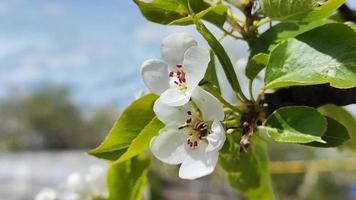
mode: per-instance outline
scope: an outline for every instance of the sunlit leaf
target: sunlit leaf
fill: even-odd
[[[147,125],[151,122],[155,115],[152,109],[153,105],[155,101],[158,97],[153,94],[149,94],[135,101],[129,106],[125,110],[121,115],[107,136],[102,144],[98,147],[88,152],[96,157],[111,160],[115,160],[119,158],[122,154],[126,152],[131,143],[144,129]]]
[[[300,35],[295,39],[290,39],[280,44],[271,52],[269,62],[267,66],[265,80],[265,88],[278,88],[299,85],[312,85],[328,83],[333,87],[342,89],[356,87],[356,32],[345,24],[334,23],[332,24],[327,24],[304,33]]]
[[[267,16],[271,17],[270,18],[282,21],[311,21],[321,19],[326,17],[332,14],[339,7],[346,1],[344,0],[330,0],[326,1],[310,0],[260,0],[263,9]]]
[[[160,129],[164,127],[164,124],[161,122],[155,117],[156,118],[153,118],[151,122],[149,122],[145,128],[139,133],[135,139],[133,139],[130,145],[125,153],[119,158],[117,162],[122,162],[142,153],[148,149],[151,140],[154,136],[158,135]]]
[[[325,20],[318,20],[306,23],[301,23],[283,22],[276,25],[268,29],[266,32],[262,33],[260,37],[252,44],[249,62],[248,62],[246,70],[246,74],[249,79],[254,79],[257,75],[265,66],[261,65],[256,66],[252,57],[260,53],[268,53],[278,44],[282,41],[291,38],[295,37],[298,35],[310,30],[314,28],[332,22]]]
[[[187,0],[153,0],[149,2],[142,0],[133,0],[139,8],[146,19],[152,22],[167,25],[188,25],[193,24],[193,18],[189,14],[189,12],[187,4]],[[197,17],[207,21],[218,26],[223,26],[226,20],[227,10],[225,6],[221,4],[211,6],[203,0],[196,0],[191,2],[191,6]]]

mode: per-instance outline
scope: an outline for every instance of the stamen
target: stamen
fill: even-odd
[[[192,118],[190,118],[186,120],[186,124],[187,122],[188,124],[192,122]]]
[[[191,111],[187,111],[188,116],[189,115],[192,115],[192,112]]]

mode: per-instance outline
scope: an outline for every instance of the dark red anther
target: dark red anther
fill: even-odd
[[[192,122],[192,118],[190,118],[186,120],[186,124],[187,122],[188,124]]]
[[[172,71],[169,73],[169,77],[173,77],[174,76],[174,72]]]
[[[183,66],[181,65],[176,65],[177,68],[181,68]]]
[[[173,82],[177,85],[178,85],[180,84],[176,81]]]
[[[194,142],[194,147],[197,147],[198,145],[197,141]]]
[[[187,111],[188,116],[189,115],[192,115],[192,112],[191,111]]]

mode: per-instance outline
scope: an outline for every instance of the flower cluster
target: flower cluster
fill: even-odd
[[[159,135],[155,137],[151,140],[150,147],[151,151],[156,158],[168,164],[176,165],[181,164],[179,172],[179,177],[186,179],[195,179],[212,173],[216,165],[218,158],[218,153],[224,143],[226,138],[224,129],[220,123],[224,118],[224,114],[222,104],[213,96],[198,85],[203,78],[210,60],[210,55],[208,50],[198,46],[194,38],[187,33],[176,33],[165,38],[162,43],[161,52],[163,60],[155,59],[148,60],[142,65],[141,72],[144,82],[150,91],[160,96],[156,102],[153,109],[158,119],[164,123],[165,127],[161,129]]]
[[[89,173],[83,175],[77,172],[75,172],[69,175],[65,183],[61,185],[59,189],[57,190],[49,188],[44,188],[36,195],[35,200],[91,200],[95,198],[103,197],[107,197],[108,193],[106,187],[105,178],[105,174],[106,168],[101,166],[94,165],[89,168]]]

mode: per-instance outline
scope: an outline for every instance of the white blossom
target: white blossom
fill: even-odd
[[[150,144],[150,148],[155,157],[165,163],[174,165],[181,164],[179,172],[179,177],[186,179],[195,179],[212,173],[216,165],[218,158],[218,153],[224,143],[226,138],[224,130],[220,122],[224,117],[222,106],[212,95],[199,87],[193,93],[193,102],[195,103],[190,102],[182,106],[176,107],[172,107],[162,103],[162,99],[157,100],[154,106],[154,110],[157,116],[166,126],[160,130],[159,135],[153,138]]]
[[[160,100],[161,102],[170,106],[180,106],[186,104],[189,100],[195,89],[204,76],[210,59],[209,51],[207,49],[197,46],[197,43],[192,36],[187,33],[176,33],[165,38],[162,42],[161,48],[162,60],[156,59],[151,59],[144,62],[141,68],[141,74],[146,85],[150,91],[160,96]]]
[[[35,196],[35,200],[56,200],[57,198],[57,192],[53,189],[49,188],[45,188],[43,189]]]

